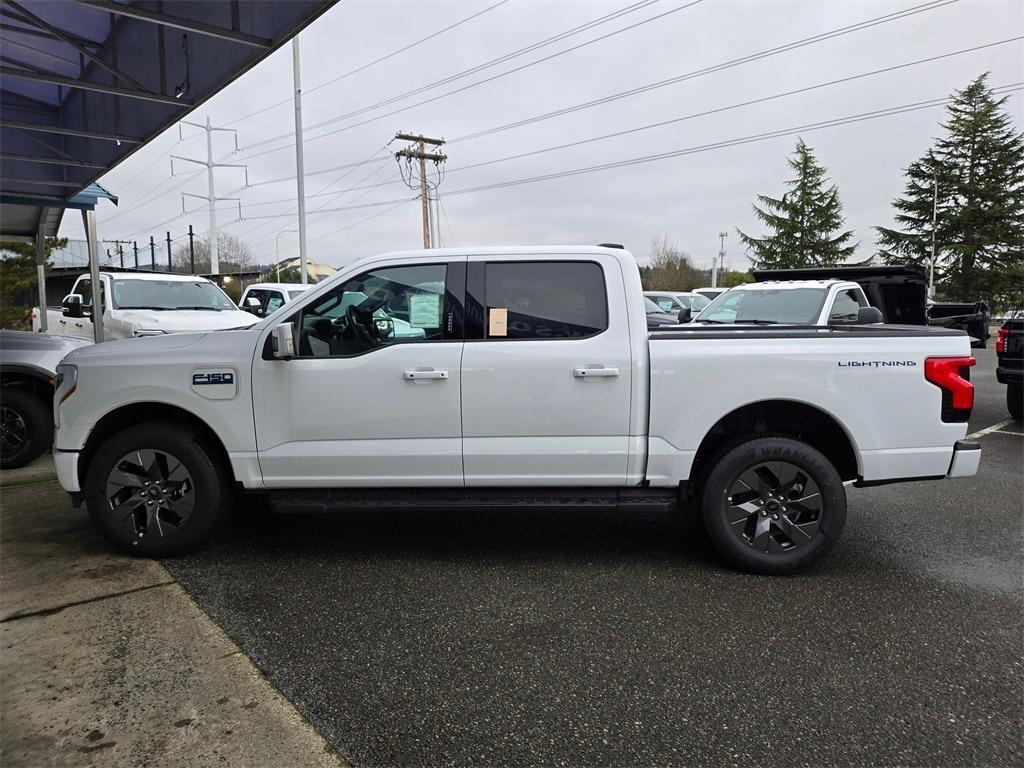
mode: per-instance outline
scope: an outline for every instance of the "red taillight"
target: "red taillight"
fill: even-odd
[[[1007,338],[1009,334],[1009,329],[999,329],[995,348],[998,355],[1005,352]]]
[[[973,406],[974,388],[969,379],[969,368],[977,363],[973,357],[957,357],[955,358],[926,358],[925,363],[925,379],[943,390],[943,421],[966,421]]]

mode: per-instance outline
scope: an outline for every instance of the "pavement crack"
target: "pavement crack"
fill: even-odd
[[[54,615],[68,608],[89,604],[138,592],[171,585],[178,583],[173,580],[161,582],[98,596],[82,600],[70,602],[57,606],[37,610],[23,611],[17,611],[9,616],[0,619],[0,624],[28,618]]]

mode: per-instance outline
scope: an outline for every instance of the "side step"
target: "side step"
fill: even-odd
[[[585,509],[668,512],[681,503],[677,489],[614,488],[519,488],[496,488],[307,489],[270,490],[269,499],[272,512],[286,514],[315,514],[357,509],[400,510],[409,509],[442,511],[455,508],[478,509],[524,508],[581,510]]]

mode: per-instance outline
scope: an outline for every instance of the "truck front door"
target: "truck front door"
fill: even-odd
[[[371,268],[311,300],[298,299],[302,306],[282,321],[295,324],[296,358],[276,361],[270,352],[269,327],[264,333],[253,364],[253,392],[259,464],[267,487],[425,486],[459,486],[463,484],[460,407],[460,366],[463,344],[464,261],[424,257],[423,262]]]
[[[624,485],[627,472],[631,386],[631,356],[626,301],[619,264],[607,255],[588,256],[586,260],[530,260],[515,257],[469,256],[467,287],[467,336],[462,367],[462,405],[464,468],[468,486],[547,485]]]

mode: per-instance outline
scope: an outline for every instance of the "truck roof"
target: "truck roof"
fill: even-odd
[[[114,279],[137,279],[149,281],[173,281],[190,282],[198,280],[205,282],[211,282],[206,278],[194,275],[170,273],[136,272],[110,272],[100,271],[100,275],[104,275]],[[84,273],[79,277],[90,277],[89,273]]]
[[[773,280],[744,284],[728,289],[729,291],[750,290],[758,290],[768,287],[776,289],[820,288],[826,289],[836,285],[858,285],[851,281],[835,279],[809,279],[807,280]]]
[[[619,259],[635,259],[627,249],[587,245],[564,245],[562,246],[520,246],[443,248],[426,250],[422,249],[391,252],[377,255],[371,258],[382,258],[421,257],[425,255],[436,255],[441,258],[471,254],[475,255],[520,256],[528,257],[534,256],[607,254]]]

